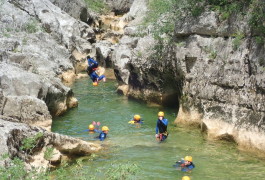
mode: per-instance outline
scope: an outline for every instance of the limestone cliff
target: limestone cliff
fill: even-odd
[[[75,107],[79,104],[71,89],[64,84],[73,82],[80,71],[84,71],[86,67],[86,55],[90,53],[93,49],[92,44],[95,40],[95,34],[92,28],[87,24],[89,17],[86,6],[83,1],[70,2],[65,4],[64,1],[50,0],[0,0],[0,117],[0,137],[1,151],[0,155],[7,153],[11,158],[18,157],[23,160],[29,165],[33,165],[37,167],[48,167],[49,160],[45,159],[44,155],[47,148],[52,148],[56,156],[51,158],[54,164],[60,164],[62,156],[69,157],[73,155],[88,155],[92,152],[99,150],[100,146],[88,143],[78,139],[51,133],[52,116],[61,115],[70,108]],[[40,133],[43,134],[35,140],[36,144],[31,148],[23,147],[23,141],[31,139]],[[1,159],[1,165],[5,162]]]
[[[208,133],[209,137],[220,139],[231,139],[241,146],[257,149],[265,152],[265,144],[264,140],[265,134],[265,82],[264,59],[265,55],[264,36],[264,32],[255,30],[250,24],[251,19],[250,15],[252,11],[251,6],[247,6],[242,9],[247,15],[239,13],[230,13],[229,18],[224,19],[223,14],[210,8],[213,6],[207,5],[202,12],[195,15],[182,7],[174,23],[174,32],[170,36],[166,33],[160,33],[158,38],[152,33],[153,29],[167,21],[168,14],[161,16],[156,25],[142,28],[142,16],[137,13],[131,16],[133,20],[124,29],[125,34],[112,53],[112,59],[116,76],[120,84],[119,91],[129,96],[151,102],[179,107],[179,111],[176,123],[194,123],[201,125]],[[141,7],[147,7],[148,1],[141,1]],[[131,10],[135,9],[138,4],[133,3]]]

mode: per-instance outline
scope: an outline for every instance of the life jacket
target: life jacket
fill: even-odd
[[[166,125],[160,120],[158,120],[157,125],[159,132],[160,133],[165,134],[167,136],[168,135],[167,130],[167,125]]]
[[[99,135],[100,142],[101,141],[103,141],[107,136],[107,134],[102,131]]]

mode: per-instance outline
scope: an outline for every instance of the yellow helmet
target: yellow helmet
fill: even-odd
[[[184,160],[191,162],[192,162],[192,156],[185,156]]]
[[[134,120],[135,120],[139,121],[141,117],[139,116],[141,115],[134,115]]]
[[[93,86],[98,86],[98,82],[93,82]]]
[[[190,177],[188,176],[184,176],[183,175],[182,180],[190,180]]]
[[[91,123],[88,127],[89,130],[94,130],[94,125],[92,124]]]
[[[164,117],[164,112],[160,111],[158,114],[158,116],[160,116]]]
[[[102,129],[102,131],[109,131],[109,128],[107,126],[103,126]]]

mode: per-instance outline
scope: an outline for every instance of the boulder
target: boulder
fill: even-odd
[[[0,145],[1,143],[0,151],[0,155],[9,154],[10,159],[17,157],[25,161],[27,166],[32,168],[33,167],[39,169],[45,169],[52,165],[60,165],[62,159],[71,159],[75,156],[82,156],[89,155],[100,150],[101,146],[97,144],[91,143],[78,139],[63,135],[60,135],[56,133],[49,132],[41,128],[33,127],[22,123],[12,122],[10,120],[1,118],[0,121]],[[0,162],[1,165],[8,165],[9,159],[1,159]],[[51,149],[53,153],[52,153],[50,158],[44,155],[48,153],[48,149]],[[34,139],[31,144],[24,145],[23,143],[30,139]]]
[[[60,7],[60,9],[64,11],[71,16],[76,19],[80,20],[84,22],[87,22],[89,16],[87,6],[84,0],[74,0],[76,1],[68,0],[50,0],[55,6]]]
[[[116,15],[119,15],[127,13],[129,11],[132,4],[135,0],[105,0],[105,1],[111,9],[114,13],[115,12]]]

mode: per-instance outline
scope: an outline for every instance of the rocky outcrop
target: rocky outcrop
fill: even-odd
[[[63,45],[72,52],[75,48],[80,52],[89,53],[91,49],[91,43],[88,41],[94,42],[95,36],[94,32],[91,27],[84,23],[73,18],[67,14],[58,7],[53,5],[49,0],[45,0],[41,1],[33,0],[28,1],[22,0],[10,0],[10,3],[14,4],[17,7],[26,12],[31,16],[36,17],[37,19],[42,25],[46,32],[50,33],[59,43]]]
[[[39,125],[49,130],[51,125],[51,116],[59,115],[65,112],[69,108],[77,106],[78,102],[70,88],[67,87],[60,82],[69,83],[74,81],[77,73],[87,68],[82,64],[86,64],[85,57],[93,48],[91,44],[95,38],[94,31],[87,24],[73,18],[77,15],[69,12],[73,17],[70,16],[61,9],[53,4],[63,5],[62,1],[38,1],[34,0],[28,1],[21,1],[11,0],[9,1],[4,1],[0,8],[5,10],[0,12],[1,16],[1,21],[0,26],[1,30],[0,39],[0,70],[1,106],[1,115],[7,116],[18,119],[21,122],[28,123],[32,125]],[[65,4],[65,10],[69,10]]]
[[[68,14],[76,19],[78,19],[84,22],[88,22],[90,15],[89,15],[86,3],[82,0],[74,0],[76,1],[68,0],[50,0],[54,5],[58,7],[62,10],[66,12]]]
[[[71,89],[63,84],[74,82],[77,73],[85,69],[86,62],[85,58],[87,54],[92,52],[93,48],[91,43],[95,41],[95,34],[91,27],[82,21],[88,21],[84,11],[83,12],[84,5],[80,7],[81,12],[77,12],[78,5],[74,7],[74,4],[83,3],[83,1],[70,2],[65,4],[58,0],[44,0],[40,1],[36,0],[8,0],[0,4],[0,30],[0,130],[0,155],[9,154],[10,159],[17,157],[25,161],[28,167],[46,168],[50,166],[59,165],[63,159],[70,159],[74,156],[87,155],[100,150],[101,146],[80,140],[50,132],[52,121],[52,116],[61,115],[70,108],[77,106],[78,103]],[[9,161],[1,159],[0,165],[9,165]],[[52,156],[47,158],[47,153]],[[78,17],[79,21],[72,17]]]
[[[124,29],[125,35],[120,41],[113,51],[112,59],[115,73],[120,85],[118,91],[135,98],[167,105],[171,105],[180,106],[177,123],[184,122],[184,123],[199,124],[203,129],[207,131],[209,136],[219,139],[223,139],[230,137],[241,146],[251,147],[265,152],[264,143],[260,137],[264,137],[265,131],[264,81],[261,80],[265,78],[264,69],[264,45],[257,42],[252,34],[246,17],[238,16],[234,15],[230,20],[220,21],[218,13],[211,11],[206,11],[201,16],[195,17],[185,15],[176,21],[174,36],[171,43],[166,43],[153,39],[149,27],[143,30],[139,33],[139,21],[137,17]],[[161,38],[168,39],[167,35],[162,35]],[[140,34],[144,34],[144,37],[139,37]]]
[[[12,122],[13,119],[1,118],[0,120],[0,145],[1,143],[0,151],[0,155],[9,154],[9,158],[12,159],[15,157],[18,157],[26,162],[26,165],[30,168],[34,167],[38,169],[45,169],[51,166],[59,166],[63,159],[71,160],[73,156],[78,156],[89,155],[100,150],[102,146],[94,144],[77,139],[55,133],[49,132],[43,129],[26,125],[21,123]],[[9,159],[0,159],[0,165],[8,165]]]
[[[119,15],[127,13],[130,9],[131,6],[134,1],[135,0],[105,0],[106,2],[113,12],[115,12],[116,15]]]
[[[175,52],[186,78],[183,88],[183,97],[181,113],[192,117],[193,113],[202,115],[202,119],[196,119],[207,128],[209,136],[220,139],[225,135],[230,135],[241,146],[245,146],[255,148],[264,151],[265,147],[259,136],[264,136],[265,124],[265,108],[264,104],[265,96],[265,85],[262,81],[265,77],[264,68],[261,62],[264,60],[264,45],[257,44],[255,37],[249,36],[250,29],[245,20],[237,26],[235,24],[231,25],[224,22],[221,24],[217,24],[218,20],[216,12],[207,12],[196,19],[191,18],[181,25],[177,22],[176,27],[176,37],[179,43],[183,44],[177,47]],[[248,35],[240,40],[240,43],[236,44],[236,37],[232,37],[239,31]],[[183,120],[180,114],[176,121],[179,122]],[[189,123],[189,118],[185,120]],[[210,36],[215,34],[217,37]]]

